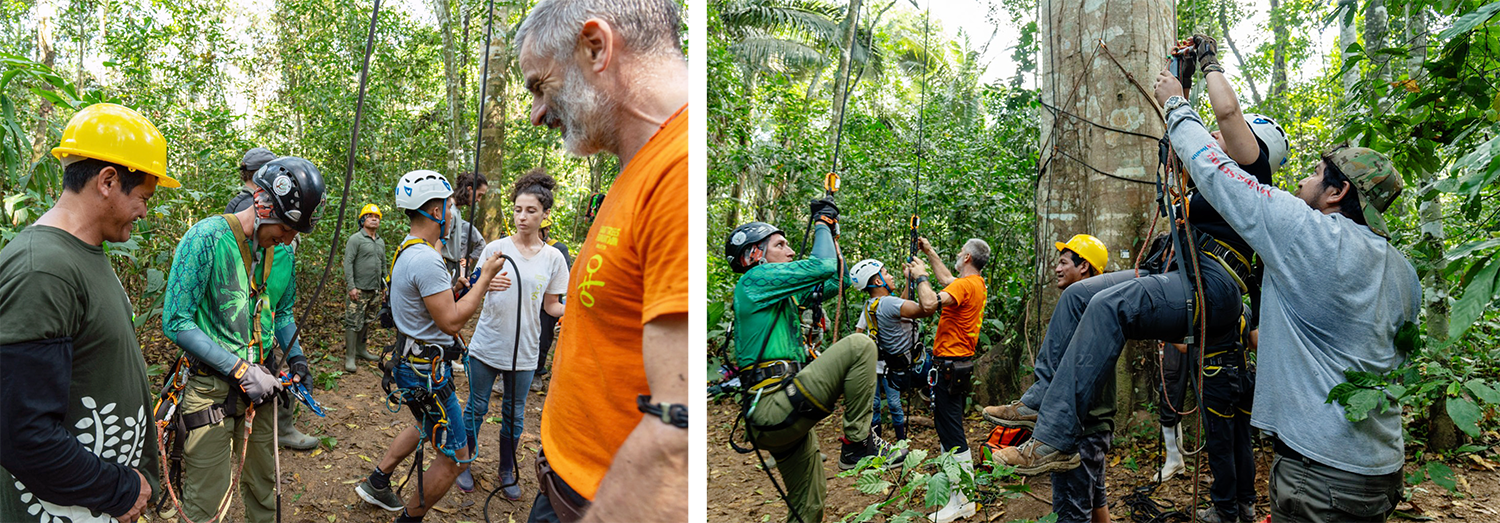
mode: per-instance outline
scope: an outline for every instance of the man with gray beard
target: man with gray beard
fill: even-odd
[[[514,38],[526,88],[532,95],[531,123],[560,129],[568,152],[584,157],[604,150],[619,157],[622,168],[583,243],[569,279],[565,327],[560,337],[541,428],[542,449],[537,466],[540,490],[528,521],[687,521],[687,333],[689,248],[684,224],[688,223],[687,67],[681,48],[680,11],[674,0],[544,0],[531,10]]]

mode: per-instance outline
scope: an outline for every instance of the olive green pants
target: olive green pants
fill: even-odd
[[[242,396],[237,403],[238,417],[225,419],[218,423],[201,427],[188,432],[184,447],[182,489],[183,516],[195,521],[202,521],[214,516],[229,489],[243,452],[246,402]],[[274,461],[273,454],[276,436],[273,426],[273,401],[256,406],[251,434],[239,486],[244,504],[245,520],[254,523],[270,523],[275,520]],[[224,401],[232,386],[218,377],[192,376],[188,381],[180,407],[184,413],[197,412]]]
[[[869,438],[876,378],[877,347],[871,338],[863,334],[853,334],[837,342],[799,372],[794,379],[807,392],[810,399],[831,411],[842,395],[844,437],[853,442],[862,442]],[[771,453],[784,481],[790,503],[797,511],[803,523],[822,522],[827,487],[816,434],[812,433],[818,421],[800,417],[789,426],[778,430],[763,432],[749,429],[758,447]],[[794,414],[794,408],[783,387],[760,398],[749,415],[752,426],[769,426],[779,424]],[[789,511],[786,521],[798,521]]]
[[[361,290],[358,300],[348,298],[346,290],[346,309],[344,317],[344,327],[346,331],[358,331],[363,332],[370,324],[375,323],[377,316],[382,305],[382,293],[377,289],[372,290]]]

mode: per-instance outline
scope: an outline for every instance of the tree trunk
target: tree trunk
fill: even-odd
[[[447,121],[447,173],[460,173],[463,156],[463,146],[460,140],[462,135],[461,106],[458,66],[456,62],[455,42],[453,36],[453,28],[451,22],[451,8],[449,0],[433,0],[432,6],[442,40],[446,89]]]
[[[1351,51],[1350,47],[1357,43],[1358,34],[1356,22],[1354,18],[1358,11],[1357,0],[1339,0],[1339,15],[1340,33],[1338,46],[1341,52],[1343,63],[1347,64],[1358,53]],[[1354,95],[1357,84],[1360,79],[1360,67],[1350,67],[1342,76],[1343,97],[1344,101],[1349,102]]]
[[[1272,85],[1269,95],[1273,97],[1283,94],[1288,87],[1286,60],[1288,36],[1286,25],[1286,18],[1279,5],[1280,0],[1270,0],[1271,15],[1270,19],[1273,35],[1273,54]]]
[[[1223,35],[1224,40],[1242,67],[1246,62],[1232,39],[1230,27],[1227,21],[1227,8],[1221,3],[1219,11],[1219,21]],[[1253,76],[1246,71],[1242,71],[1242,75],[1246,82],[1252,96],[1253,103],[1258,106],[1263,102],[1255,85]],[[1200,84],[1206,84],[1206,82],[1200,82]]]
[[[1161,137],[1165,131],[1154,100],[1140,90],[1097,46],[1102,42],[1148,93],[1152,76],[1168,58],[1168,50],[1175,40],[1177,20],[1172,2],[1160,0],[1084,3],[1045,0],[1041,3],[1039,70],[1041,99],[1045,104],[1112,127]],[[1096,175],[1088,166],[1124,177],[1147,180],[1154,177],[1158,152],[1157,141],[1104,130],[1065,115],[1042,111],[1040,121],[1041,164],[1046,166],[1040,177],[1035,198],[1039,235],[1035,246],[1038,262],[1034,268],[1036,281],[1049,282],[1056,251],[1052,244],[1082,232],[1096,236],[1111,248],[1111,261],[1104,269],[1108,271],[1129,268],[1132,253],[1148,242],[1144,236],[1154,220],[1154,187]],[[1118,415],[1127,420],[1137,401],[1131,367],[1154,354],[1144,343],[1127,343],[1116,370]],[[1033,332],[1042,333],[1060,293],[1051,285],[1043,284],[1030,311]],[[1006,383],[1003,374],[1018,372],[1015,367],[988,370],[996,375],[985,383]],[[992,397],[1015,398],[1020,392],[991,390]],[[1040,345],[1040,335],[1029,339],[1033,347]]]
[[[37,35],[37,62],[49,68],[55,66],[56,52],[53,43],[53,18],[56,8],[50,0],[39,0],[36,5]],[[52,103],[45,100],[39,100],[37,112],[38,118],[34,132],[32,160],[39,158],[44,154],[49,144],[48,129],[51,114],[53,110]],[[45,83],[41,83],[40,88],[47,91],[56,91],[52,85]]]
[[[507,32],[508,22],[513,7],[511,2],[504,2],[494,8],[494,29],[489,41],[488,55],[480,58],[482,64],[487,62],[488,78],[484,82],[485,95],[478,114],[483,121],[479,151],[475,152],[479,159],[479,171],[485,175],[493,192],[508,183],[503,180],[507,109],[506,104],[510,65],[513,59],[510,36]],[[487,225],[482,218],[491,212],[482,212],[476,222],[485,238],[497,238],[503,235],[504,227],[503,219]],[[486,211],[498,211],[504,208],[504,198],[490,196],[481,207]]]
[[[1384,0],[1369,0],[1366,4],[1364,34],[1364,46],[1366,54],[1373,64],[1368,80],[1383,82],[1388,81],[1388,72],[1387,65],[1391,56],[1378,52],[1387,47],[1388,15]]]
[[[839,59],[839,66],[835,74],[835,81],[832,102],[832,115],[830,122],[833,127],[828,132],[828,151],[834,151],[838,138],[838,128],[842,126],[843,120],[843,101],[849,88],[847,81],[848,72],[852,62],[852,54],[855,37],[857,33],[858,15],[862,0],[850,0],[844,22],[841,26],[841,43]]]

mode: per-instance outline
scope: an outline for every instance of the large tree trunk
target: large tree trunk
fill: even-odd
[[[1127,71],[1149,92],[1150,80],[1168,59],[1168,50],[1175,40],[1177,20],[1172,2],[1160,0],[1084,3],[1043,0],[1041,4],[1039,70],[1041,99],[1046,105],[1113,127],[1160,137],[1165,131],[1154,100],[1141,91],[1097,46],[1102,42]],[[1123,177],[1146,180],[1153,179],[1157,162],[1157,141],[1104,130],[1069,116],[1044,110],[1040,117],[1041,173],[1035,198],[1039,233],[1034,250],[1038,253],[1035,279],[1050,283],[1053,277],[1050,269],[1057,253],[1052,244],[1082,232],[1097,236],[1111,249],[1111,260],[1104,270],[1119,270],[1131,267],[1131,255],[1148,242],[1144,236],[1154,220],[1154,187],[1096,175],[1088,166]],[[1121,419],[1127,419],[1137,402],[1131,366],[1155,354],[1143,343],[1128,343],[1116,371],[1118,389],[1117,400]],[[1059,294],[1053,285],[1042,284],[1030,310],[1031,332],[1043,333]],[[986,384],[1030,383],[1010,375],[1019,371],[1014,366],[990,365],[981,378]],[[1014,399],[1020,391],[988,390],[989,399]],[[1040,345],[1040,334],[1029,339],[1033,347]]]
[[[1359,53],[1351,51],[1350,47],[1357,43],[1358,34],[1355,16],[1358,12],[1357,0],[1339,0],[1339,15],[1340,33],[1338,46],[1341,51],[1342,60],[1346,63]],[[1349,68],[1342,76],[1343,99],[1347,102],[1352,99],[1358,82],[1360,78],[1360,70],[1358,66]]]
[[[447,121],[447,172],[451,174],[460,172],[463,156],[463,146],[460,140],[462,135],[461,106],[458,66],[456,62],[455,44],[451,19],[451,8],[449,0],[433,0],[432,7],[442,40],[446,89]]]
[[[1366,80],[1383,82],[1388,81],[1388,72],[1387,65],[1391,56],[1378,52],[1387,47],[1386,38],[1388,30],[1388,15],[1384,0],[1369,0],[1366,4],[1364,32],[1364,49],[1373,66]]]
[[[508,21],[513,7],[511,2],[503,2],[495,8],[493,33],[489,37],[488,55],[480,57],[482,64],[487,62],[488,78],[484,82],[485,95],[479,113],[484,125],[480,131],[480,149],[475,153],[478,157],[479,171],[485,175],[494,194],[508,182],[502,179],[505,169],[504,161],[507,111],[506,105],[510,65],[513,59],[510,36],[507,31]],[[476,222],[486,239],[503,237],[505,219],[499,219],[487,224],[482,218],[492,212],[482,212]],[[506,207],[503,197],[488,197],[482,206],[483,210],[498,212]]]
[[[847,96],[846,91],[851,87],[847,85],[848,71],[852,64],[852,55],[857,28],[859,10],[863,0],[850,0],[844,22],[841,26],[841,43],[839,59],[839,66],[836,72],[832,105],[833,112],[830,122],[833,127],[828,134],[828,151],[834,151],[838,136],[838,127],[842,126],[843,120],[843,100]]]
[[[53,19],[56,7],[50,0],[39,0],[36,5],[37,35],[37,62],[49,68],[55,66],[56,52],[53,43]],[[37,112],[38,117],[34,133],[32,159],[38,158],[45,154],[50,141],[48,137],[48,128],[51,114],[53,110],[52,103],[40,99]],[[49,84],[43,83],[39,87],[50,92],[56,90]]]
[[[1269,95],[1273,97],[1280,95],[1285,92],[1288,86],[1286,60],[1288,36],[1286,25],[1286,18],[1280,7],[1280,0],[1270,0],[1270,18],[1273,35],[1273,52],[1272,85]]]

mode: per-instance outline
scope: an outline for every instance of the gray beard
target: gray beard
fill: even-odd
[[[562,87],[554,96],[549,115],[556,114],[556,121],[561,123],[565,148],[571,153],[578,156],[588,156],[603,150],[613,151],[617,149],[618,137],[614,132],[618,122],[617,113],[619,102],[585,81],[577,67],[569,67]]]

